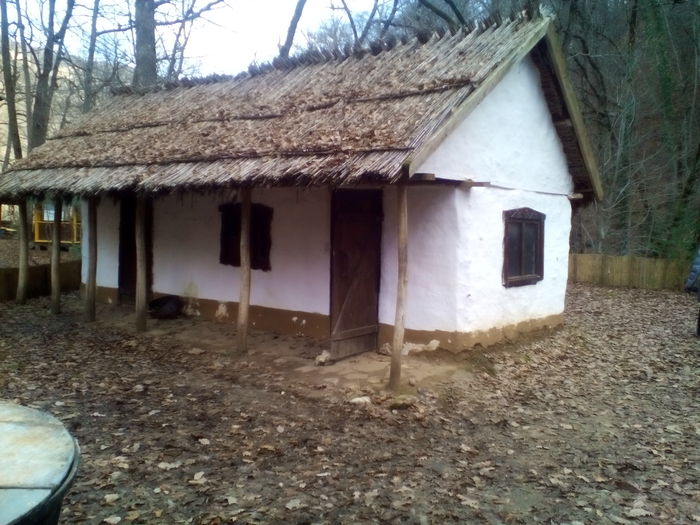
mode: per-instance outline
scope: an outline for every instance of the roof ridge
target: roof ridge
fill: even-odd
[[[285,72],[308,66],[326,64],[335,61],[339,63],[352,58],[361,60],[369,56],[376,56],[399,49],[412,50],[451,41],[457,43],[467,38],[477,37],[487,32],[525,22],[533,22],[538,18],[546,19],[548,15],[538,14],[533,16],[525,10],[507,17],[497,15],[458,26],[457,31],[451,32],[442,27],[418,31],[413,37],[398,37],[391,35],[384,39],[371,41],[360,45],[347,44],[343,47],[327,48],[311,48],[286,58],[276,57],[268,62],[250,64],[247,70],[235,75],[215,74],[202,77],[185,77],[176,81],[165,82],[150,88],[138,89],[131,86],[123,86],[112,90],[112,95],[142,95],[151,93],[247,79],[277,71]]]

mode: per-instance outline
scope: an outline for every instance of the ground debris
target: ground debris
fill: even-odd
[[[700,345],[693,335],[697,302],[681,293],[573,286],[569,288],[565,326],[555,331],[456,357],[443,356],[440,350],[406,358],[411,378],[419,365],[454,371],[450,375],[424,374],[397,397],[354,378],[351,387],[333,380],[335,365],[316,369],[313,358],[319,353],[300,338],[251,333],[251,353],[240,359],[230,354],[231,328],[218,324],[227,345],[217,349],[201,337],[194,342],[175,332],[195,322],[181,319],[164,326],[155,322],[146,334],[134,335],[129,324],[81,323],[82,307],[76,294],[67,296],[61,316],[49,315],[47,299],[30,300],[28,304],[0,303],[0,397],[53,412],[79,440],[83,458],[78,476],[64,503],[64,523],[363,523],[367,522],[472,523],[687,523],[700,521],[700,448]],[[324,375],[319,383],[301,380],[294,367]],[[254,350],[264,344],[275,348],[269,360]],[[281,347],[298,349],[303,359],[278,352]],[[388,365],[388,357],[371,354],[367,358]]]

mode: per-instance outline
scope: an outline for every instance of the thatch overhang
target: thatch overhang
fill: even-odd
[[[463,30],[456,34],[364,50],[289,67],[272,68],[260,74],[240,76],[231,80],[113,97],[110,102],[65,129],[17,163],[0,178],[0,197],[14,199],[30,196],[76,195],[83,196],[129,192],[152,194],[181,191],[209,191],[229,187],[246,186],[390,184],[410,178],[413,169],[468,112],[491,91],[510,66],[532,52],[542,73],[543,85],[575,181],[576,191],[588,198],[601,193],[598,174],[580,114],[557,52],[549,18],[519,18],[483,29]]]

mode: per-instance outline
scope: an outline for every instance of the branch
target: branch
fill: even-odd
[[[348,18],[354,37],[355,42],[357,43],[358,41],[358,35],[356,26],[351,12],[345,0],[341,0],[341,2]]]
[[[289,26],[285,43],[280,48],[279,56],[282,58],[287,58],[289,54],[297,28],[298,23],[302,15],[306,0],[298,0],[295,9],[294,13]]]
[[[450,15],[444,11],[432,4],[427,0],[419,0],[419,4],[423,6],[431,11],[440,18],[444,20],[449,26],[451,31],[454,31],[456,29],[456,25],[454,21]]]
[[[64,45],[63,41],[73,11],[75,0],[68,0],[65,14],[59,31],[54,35],[53,42],[57,42],[58,46],[51,74],[51,86],[55,85],[63,53]]]
[[[369,15],[362,32],[358,41],[358,43],[364,42],[367,37],[371,24],[373,21],[377,11],[378,7],[378,0],[374,0],[373,7]]]
[[[213,0],[197,11],[188,10],[191,11],[181,18],[168,21],[158,21],[154,24],[157,26],[169,26],[194,21],[206,12],[211,10],[216,6],[225,2],[227,0]],[[105,34],[130,31],[136,28],[132,21],[128,25],[124,26],[119,25],[115,28],[104,29],[96,33],[97,36],[101,36]],[[169,0],[163,0],[155,4],[156,8],[167,3],[170,3]]]
[[[460,24],[466,26],[467,22],[454,2],[454,0],[444,0],[452,10],[457,18]]]
[[[393,0],[393,4],[392,9],[387,19],[383,21],[382,29],[379,36],[380,40],[384,38],[388,30],[391,26],[395,17],[399,4],[399,0]]]

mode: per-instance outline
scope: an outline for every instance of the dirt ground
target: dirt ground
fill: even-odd
[[[149,332],[135,336],[127,310],[104,306],[97,312],[101,320],[89,326],[81,323],[78,297],[67,296],[63,315],[50,316],[46,298],[24,305],[0,304],[0,397],[46,410],[63,420],[81,443],[83,464],[63,507],[62,523],[537,523],[565,524],[700,523],[700,342],[693,334],[698,305],[694,298],[680,293],[573,286],[569,288],[565,327],[518,342],[454,355],[441,351],[410,356],[405,360],[403,393],[393,398],[383,391],[389,358],[370,353],[323,368],[312,365],[320,345],[298,338],[254,333],[249,356],[232,357],[233,327],[189,319],[151,322]],[[367,396],[371,404],[353,404],[351,399]]]
[[[18,266],[18,240],[11,238],[0,238],[0,268],[9,268]],[[33,266],[35,265],[50,264],[50,245],[38,245],[31,248],[29,252],[29,265]],[[66,261],[79,259],[80,255],[76,248],[70,248],[66,247],[61,252],[60,261]]]

